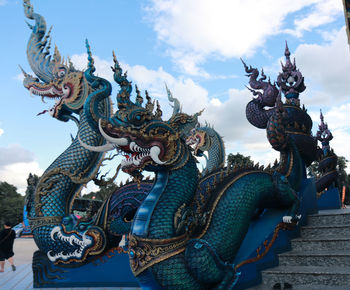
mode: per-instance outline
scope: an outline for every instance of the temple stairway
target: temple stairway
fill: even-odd
[[[323,210],[316,214],[308,216],[308,225],[301,228],[301,236],[291,241],[292,250],[278,255],[279,257],[279,266],[262,271],[262,281],[261,285],[249,289],[295,289],[315,289],[319,290],[336,289],[350,289],[350,208],[342,210]]]

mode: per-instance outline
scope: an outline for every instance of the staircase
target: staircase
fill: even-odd
[[[317,214],[308,216],[308,225],[301,228],[301,236],[291,241],[292,250],[278,255],[279,257],[279,266],[262,271],[262,284],[250,289],[291,289],[295,290],[302,289],[318,289],[316,290],[339,289],[350,290],[350,209],[342,210],[327,210],[321,211]]]

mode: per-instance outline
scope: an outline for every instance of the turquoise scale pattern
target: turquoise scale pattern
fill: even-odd
[[[74,182],[65,174],[58,173],[49,177],[45,183],[49,185],[52,180],[54,185],[43,188],[41,193],[45,193],[41,197],[41,211],[44,216],[65,216],[69,214],[69,206],[70,202],[79,191],[82,185]],[[79,141],[76,137],[68,148],[53,162],[45,172],[42,177],[43,178],[52,170],[56,168],[60,168],[71,173],[73,176],[78,178],[81,171],[85,169],[86,173],[81,176],[81,178],[94,177],[90,174],[94,173],[99,162],[102,157],[102,153],[97,153],[87,150],[81,146]],[[47,252],[52,249],[57,249],[58,251],[67,250],[69,253],[69,244],[58,241],[52,241],[50,234],[53,227],[58,224],[37,227],[33,232],[34,238],[38,246],[42,251]],[[78,133],[82,141],[89,145],[96,146],[101,145],[104,141],[101,136],[90,127],[82,110],[81,112]],[[31,214],[32,218],[37,216],[32,205]]]
[[[232,262],[247,231],[252,217],[256,209],[265,205],[266,198],[270,197],[271,201],[271,194],[274,190],[270,174],[260,172],[258,173],[251,173],[240,178],[226,190],[219,201],[212,217],[211,223],[206,233],[202,238],[210,243],[210,245],[214,248],[221,259],[225,261]]]
[[[211,141],[211,145],[209,149],[208,150],[208,156],[207,165],[205,169],[203,170],[203,174],[207,174],[218,168],[223,166],[225,161],[225,150],[224,145],[222,139],[214,129],[206,127],[201,128],[197,129],[200,130],[206,131]]]
[[[157,207],[152,216],[150,224],[148,237],[160,239],[175,235],[174,230],[174,222],[173,218],[178,208],[185,203],[188,205],[191,201],[192,197],[192,193],[196,190],[196,182],[190,182],[198,180],[198,173],[195,161],[191,156],[189,163],[185,166],[175,171],[170,171],[168,184],[164,190],[172,194],[166,195],[162,195],[159,200]],[[184,185],[189,183],[194,185],[184,187]]]

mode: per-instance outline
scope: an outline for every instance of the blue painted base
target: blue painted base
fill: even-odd
[[[131,271],[129,264],[129,259],[127,254],[119,254],[116,250],[112,251],[111,250],[104,254],[91,260],[86,264],[82,265],[75,265],[57,266],[53,264],[39,251],[35,252],[33,258],[33,280],[34,288],[43,288],[86,287],[139,287],[139,286]]]
[[[326,191],[319,197],[317,201],[319,210],[334,209],[340,209],[341,207],[341,202],[339,193],[338,188],[331,188]]]
[[[234,289],[245,289],[261,283],[261,270],[278,265],[278,258],[277,254],[286,251],[290,249],[290,239],[297,237],[299,234],[299,226],[306,224],[306,218],[308,214],[313,214],[318,212],[315,184],[313,179],[304,179],[299,196],[301,203],[300,212],[302,215],[299,225],[292,230],[280,230],[276,239],[270,249],[264,257],[258,261],[246,264],[237,269],[241,274]],[[260,253],[264,252],[265,248],[264,243],[266,240],[268,245],[271,240],[276,226],[282,221],[282,217],[287,213],[285,210],[266,210],[262,216],[257,220],[252,222],[248,232],[238,252],[234,263],[237,265],[243,261],[257,257],[257,249],[261,247]]]

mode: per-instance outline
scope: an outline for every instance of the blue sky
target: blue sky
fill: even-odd
[[[335,138],[331,143],[337,154],[350,159],[350,152],[347,148],[350,141],[350,120],[348,116],[350,108],[350,82],[349,78],[350,64],[349,48],[346,37],[344,15],[341,0],[297,0],[293,1],[277,0],[216,0],[150,0],[118,1],[104,0],[46,1],[32,0],[34,11],[44,16],[49,27],[53,24],[52,40],[58,47],[63,56],[70,56],[76,67],[83,69],[87,63],[84,41],[88,38],[94,56],[98,74],[110,80],[113,84],[112,98],[114,101],[118,88],[112,81],[112,49],[116,52],[118,59],[130,78],[142,90],[148,89],[151,96],[159,99],[166,118],[172,112],[166,101],[165,82],[182,104],[184,113],[193,113],[206,108],[199,121],[209,121],[224,138],[227,153],[240,152],[263,164],[271,163],[278,155],[268,144],[264,131],[251,126],[245,118],[245,106],[251,99],[251,94],[245,87],[248,81],[239,58],[243,58],[249,64],[259,68],[264,67],[265,73],[275,80],[280,68],[280,60],[284,60],[285,39],[300,70],[304,76],[307,89],[300,97],[314,120],[314,129],[316,133],[320,107],[324,113],[325,119]],[[15,184],[20,192],[24,192],[29,172],[41,174],[50,164],[70,143],[70,134],[76,135],[75,124],[58,122],[47,114],[39,116],[35,115],[54,104],[43,104],[39,97],[32,97],[23,86],[18,63],[30,73],[26,55],[26,47],[30,32],[26,24],[21,0],[0,0],[0,65],[1,104],[0,109],[0,180]],[[90,185],[86,191],[96,189]]]

